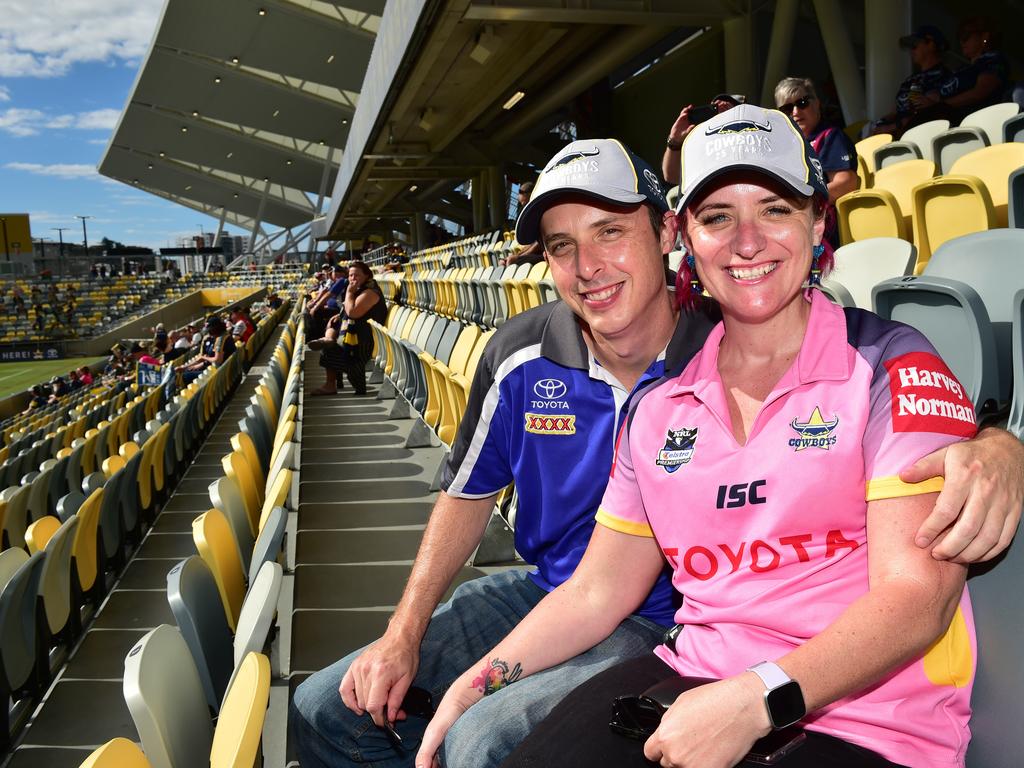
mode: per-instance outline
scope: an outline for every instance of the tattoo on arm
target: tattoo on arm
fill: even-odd
[[[472,681],[472,686],[485,696],[496,692],[517,681],[522,676],[522,669],[520,664],[516,663],[514,667],[510,669],[509,664],[502,660],[495,658],[481,668],[480,674]]]

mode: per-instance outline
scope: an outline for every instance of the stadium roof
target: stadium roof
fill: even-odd
[[[386,0],[258,0],[166,0],[153,42],[99,166],[100,173],[194,209],[249,229],[261,222],[284,228],[308,224],[333,184]]]

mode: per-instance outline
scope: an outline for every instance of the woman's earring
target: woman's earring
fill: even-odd
[[[813,247],[812,254],[812,262],[809,279],[809,284],[813,286],[820,284],[821,278],[821,271],[819,267],[819,261],[825,250],[824,245],[818,244]]]
[[[703,294],[704,290],[699,278],[695,265],[695,258],[690,254],[686,254],[686,262],[691,274],[690,284],[692,293],[698,296]]]

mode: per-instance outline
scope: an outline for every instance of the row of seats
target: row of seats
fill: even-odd
[[[263,654],[272,626],[282,582],[282,568],[278,560],[285,532],[286,506],[296,509],[298,452],[301,424],[301,357],[305,340],[299,311],[289,319],[266,372],[261,377],[237,432],[231,439],[232,451],[221,460],[226,474],[210,483],[211,509],[193,520],[193,537],[198,553],[173,566],[167,577],[167,598],[178,626],[161,625],[144,636],[125,657],[124,698],[142,743],[142,750],[126,739],[115,739],[100,747],[81,765],[98,767],[105,766],[250,766],[259,763],[261,734],[269,697],[271,674],[269,658]]]
[[[467,267],[415,272],[410,275],[386,273],[378,278],[382,286],[389,286],[384,295],[394,301],[401,295],[406,305],[430,311],[443,316],[488,328],[498,327],[508,318],[528,309],[558,299],[557,293],[551,280],[547,262],[516,264],[503,267]]]
[[[0,665],[4,672],[0,679],[13,706],[3,708],[7,727],[0,730],[4,748],[18,731],[108,591],[173,486],[184,473],[222,403],[242,376],[244,355],[232,355],[220,368],[211,368],[167,403],[163,387],[139,394],[110,421],[101,421],[25,476],[20,484],[0,493],[0,514],[4,535],[4,548],[0,555]],[[256,333],[264,340],[279,315],[265,319]],[[39,446],[28,448],[30,459]],[[56,432],[46,438],[56,442]]]
[[[858,142],[856,146],[861,167],[862,188],[872,186],[873,174],[891,165],[915,159],[924,159],[934,161],[942,174],[951,172],[953,164],[963,155],[983,147],[1024,140],[1024,115],[1019,114],[1019,106],[1012,101],[983,108],[965,117],[958,127],[950,127],[949,120],[936,120],[927,122],[907,130],[897,142],[888,134],[880,134]]]
[[[1011,225],[1024,225],[1024,143],[1005,143],[979,149],[958,159],[948,175],[935,176],[936,165],[930,160],[916,159],[888,166],[876,172],[874,188],[857,190],[841,197],[836,204],[841,241],[845,244],[874,237],[897,237],[914,242],[917,249],[916,273],[920,275],[931,256],[944,242],[960,235]]]
[[[1021,305],[1024,299],[1024,229],[994,229],[955,238],[944,243],[927,263],[920,277],[912,274],[916,259],[912,243],[885,237],[846,245],[836,251],[836,269],[821,286],[834,300],[846,306],[857,306],[909,324],[923,331],[967,389],[980,418],[994,415],[998,420],[1009,411],[1007,428],[1024,438],[1024,351],[1021,340]]]
[[[433,269],[442,269],[450,267],[493,267],[499,265],[499,260],[519,248],[514,239],[514,232],[496,230],[491,232],[465,238],[442,245],[432,247],[415,252],[411,257],[408,266],[410,270]]]

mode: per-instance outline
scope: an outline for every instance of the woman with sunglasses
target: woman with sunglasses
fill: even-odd
[[[974,411],[952,374],[923,337],[911,328],[831,304],[813,285],[830,266],[830,254],[821,246],[827,188],[803,135],[780,112],[740,105],[692,131],[685,143],[679,221],[689,258],[680,271],[676,292],[687,305],[699,301],[704,289],[718,302],[723,319],[688,366],[644,390],[631,404],[589,547],[572,579],[548,595],[505,640],[450,686],[426,733],[415,765],[427,768],[450,725],[482,696],[593,646],[641,601],[666,562],[682,601],[675,618],[680,630],[653,654],[601,672],[562,701],[503,766],[651,765],[723,768],[739,764],[758,739],[798,721],[807,739],[778,764],[789,768],[964,765],[975,646],[964,566],[935,560],[913,543],[913,532],[927,514],[941,481],[907,485],[897,475],[906,461],[974,434]],[[608,728],[613,700],[679,677],[714,679],[675,697],[646,743],[623,738]]]
[[[821,164],[828,189],[828,206],[826,210],[826,223],[825,240],[834,248],[839,246],[838,228],[834,211],[834,204],[837,199],[859,187],[857,172],[857,154],[854,144],[840,127],[829,125],[822,119],[821,101],[816,93],[813,82],[807,78],[787,77],[779,82],[775,90],[775,100],[777,109],[792,118],[810,144]]]

